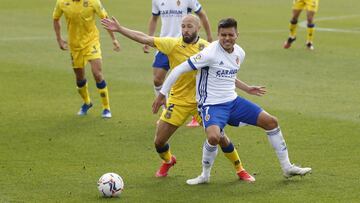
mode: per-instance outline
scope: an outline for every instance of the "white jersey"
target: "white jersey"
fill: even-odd
[[[208,105],[225,103],[236,99],[237,95],[235,91],[236,86],[235,85],[236,75],[240,68],[240,64],[244,61],[245,53],[241,47],[235,44],[233,53],[229,53],[224,50],[218,41],[215,41],[198,54],[189,58],[188,62],[192,69],[198,70],[196,81],[196,97],[199,105]]]
[[[181,37],[181,24],[183,16],[184,16],[193,11],[197,14],[201,9],[201,4],[196,0],[152,0],[152,14],[156,16],[161,16],[162,25],[161,28],[160,37]]]

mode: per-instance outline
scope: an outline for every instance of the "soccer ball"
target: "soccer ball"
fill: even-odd
[[[118,174],[114,173],[107,173],[103,175],[102,175],[98,181],[97,185],[98,187],[98,189],[101,195],[105,197],[117,197],[120,195],[124,188],[124,184],[123,180]]]

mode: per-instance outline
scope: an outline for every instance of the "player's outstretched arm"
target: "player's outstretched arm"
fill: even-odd
[[[54,19],[53,21],[53,25],[56,36],[57,41],[59,46],[61,50],[68,50],[68,46],[66,41],[62,39],[61,34],[61,28],[60,19]]]
[[[213,41],[210,25],[208,18],[204,10],[201,10],[201,11],[196,14],[199,16],[199,17],[206,32],[207,36],[207,40],[208,42],[212,42]]]
[[[248,85],[244,82],[238,79],[236,79],[235,83],[236,87],[242,90],[247,93],[252,95],[261,96],[265,94],[266,92],[265,86],[250,86]]]
[[[138,31],[132,30],[120,25],[120,24],[115,17],[110,18],[112,19],[106,18],[107,19],[102,19],[101,22],[104,28],[107,30],[114,32],[118,32],[127,37],[133,40],[142,44],[146,44],[150,46],[154,47],[154,37],[149,36],[144,33]]]

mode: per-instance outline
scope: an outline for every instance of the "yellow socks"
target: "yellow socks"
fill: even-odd
[[[109,99],[108,90],[105,80],[101,81],[100,83],[96,83],[97,89],[98,87],[98,91],[100,94],[101,100],[103,108],[103,109],[107,109],[110,110]]]
[[[168,142],[166,145],[160,148],[156,148],[156,150],[158,153],[160,157],[164,162],[169,163],[170,163],[172,155],[170,151],[170,148]]]
[[[295,38],[296,37],[297,29],[297,21],[292,20],[291,22],[290,20],[289,28],[290,34],[289,34],[291,38]]]
[[[232,143],[231,143],[226,147],[222,148],[222,152],[223,151],[225,156],[229,159],[234,166],[237,172],[244,170],[240,159],[236,149],[234,147]]]
[[[88,104],[92,103],[91,102],[88,90],[88,85],[86,79],[85,80],[79,81],[77,81],[77,87],[78,91],[84,102],[84,103]]]
[[[314,38],[314,36],[315,24],[308,24],[307,27],[307,43],[310,43],[308,42],[312,43]]]

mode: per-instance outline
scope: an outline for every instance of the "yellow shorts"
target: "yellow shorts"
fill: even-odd
[[[71,51],[71,56],[72,64],[73,68],[84,68],[89,60],[96,59],[100,59],[102,58],[101,55],[100,43],[98,42],[91,46],[90,46],[78,51]]]
[[[201,125],[202,121],[197,109],[197,105],[196,104],[187,106],[175,105],[176,104],[167,103],[167,108],[163,110],[160,119],[166,122],[179,127],[180,126],[185,122],[190,115],[194,116],[195,118],[198,122]]]
[[[293,5],[292,9],[295,10],[306,10],[310,11],[317,12],[319,3],[319,0],[295,0],[293,1]]]

